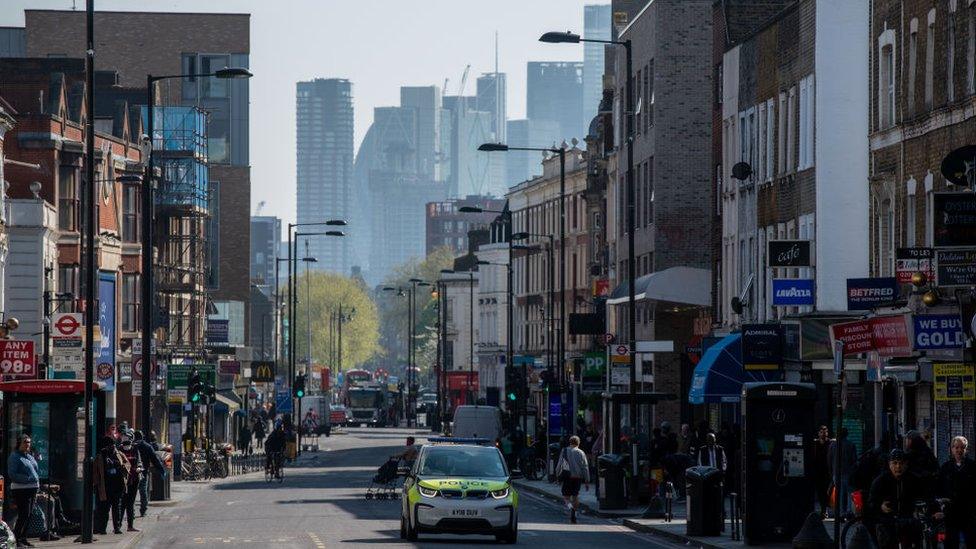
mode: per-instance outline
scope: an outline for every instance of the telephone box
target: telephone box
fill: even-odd
[[[80,520],[83,502],[84,428],[84,380],[51,379],[47,380],[24,380],[0,382],[0,389],[3,393],[3,463],[15,448],[17,435],[27,432],[32,438],[32,450],[38,462],[41,484],[54,484],[60,486],[60,497],[66,516],[75,522]],[[104,392],[101,384],[96,382],[93,386],[93,443],[105,434]]]
[[[816,399],[816,387],[811,383],[796,383],[765,382],[743,384],[741,404],[743,434],[742,443],[742,477],[743,540],[749,545],[791,541],[801,528],[807,516],[813,509],[815,497],[812,477],[813,445],[815,433],[813,406]]]

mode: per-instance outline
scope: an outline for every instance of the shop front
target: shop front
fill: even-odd
[[[61,499],[66,515],[73,520],[80,520],[83,498],[83,471],[85,455],[84,432],[84,380],[24,380],[0,382],[0,389],[4,396],[2,409],[3,431],[3,457],[9,456],[15,448],[17,436],[26,432],[32,437],[33,451],[38,462],[41,482],[60,486]],[[94,386],[92,444],[104,434],[105,416],[105,395],[101,383]]]

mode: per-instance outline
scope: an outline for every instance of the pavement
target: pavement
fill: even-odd
[[[395,547],[460,547],[495,542],[493,538],[474,536],[422,536],[417,543],[399,539],[399,501],[366,501],[364,494],[377,468],[389,456],[401,450],[407,435],[418,436],[415,429],[395,429],[349,428],[343,436],[319,438],[319,452],[306,452],[294,463],[286,468],[283,484],[267,483],[262,473],[253,473],[212,481],[173,483],[174,503],[168,507],[157,506],[137,525],[143,532],[98,542],[117,547],[162,548],[177,547],[209,547],[228,544],[239,546],[288,548],[367,547],[379,544]],[[526,490],[521,495],[519,544],[541,547],[578,548],[600,546],[627,548],[647,547],[677,549],[677,545],[665,539],[632,530],[615,521],[584,514],[577,525],[569,524],[566,508]],[[37,543],[38,547],[68,547],[65,543],[52,544]]]

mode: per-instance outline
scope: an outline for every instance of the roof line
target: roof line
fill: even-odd
[[[115,10],[97,10],[95,14],[135,14],[158,15],[162,14],[175,15],[207,15],[230,16],[244,16],[249,17],[253,14],[236,12],[235,13],[221,12],[184,12],[162,11],[137,11]],[[68,13],[76,13],[80,15],[84,15],[85,11],[76,10],[40,9],[24,9],[25,13],[30,12]]]
[[[633,19],[633,20],[628,22],[624,29],[619,33],[620,38],[621,37],[628,32],[633,24],[637,22],[644,13],[648,10],[655,0],[650,0],[637,14]]]

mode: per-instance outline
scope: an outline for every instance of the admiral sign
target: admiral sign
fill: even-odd
[[[749,324],[742,327],[741,344],[742,362],[744,370],[778,370],[782,365],[783,330],[781,325],[775,324]]]
[[[869,278],[847,279],[847,294],[848,310],[869,310],[873,308],[892,303],[898,295],[898,282],[893,276],[884,278]]]
[[[768,242],[767,252],[768,264],[769,267],[807,267],[811,266],[810,240],[775,240]]]
[[[810,306],[814,305],[814,279],[773,279],[773,306]]]

